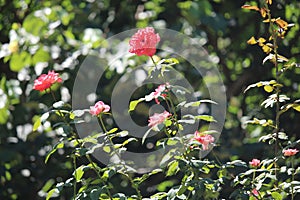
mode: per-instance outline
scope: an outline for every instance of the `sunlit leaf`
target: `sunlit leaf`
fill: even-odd
[[[78,167],[73,173],[73,175],[78,183],[79,180],[80,182],[80,180],[84,174],[84,170],[83,170],[85,166],[81,165],[83,166]]]
[[[41,118],[39,117],[34,123],[33,127],[33,131],[35,131],[40,127],[41,123]]]
[[[57,188],[53,188],[55,189],[50,190],[47,194],[46,200],[48,200],[52,197],[57,197],[59,193],[59,190]]]
[[[129,109],[129,111],[127,112],[133,111],[137,105],[139,103],[145,100],[144,98],[140,98],[142,99],[135,100],[130,102]]]
[[[259,11],[260,9],[256,6],[247,5],[243,5],[242,7],[243,9],[254,10]]]
[[[265,18],[267,14],[267,12],[265,8],[261,8],[260,11],[262,17]]]
[[[106,153],[110,153],[111,152],[111,148],[108,146],[104,146],[103,149]]]
[[[266,45],[262,45],[262,50],[266,53],[268,54],[273,50],[270,46]]]
[[[264,88],[265,91],[269,93],[273,91],[274,88],[273,87],[269,85],[265,85]]]
[[[258,43],[262,43],[266,42],[266,39],[261,37],[258,39]]]
[[[252,45],[257,44],[257,43],[256,39],[252,36],[247,42],[248,44]]]
[[[194,119],[198,119],[210,122],[216,122],[216,120],[212,117],[214,116],[204,115],[199,115],[194,117],[196,118]]]
[[[177,160],[173,160],[170,164],[169,162],[168,169],[166,175],[167,176],[171,176],[176,174],[179,170],[178,166],[179,164]]]
[[[300,112],[300,105],[295,105],[297,106],[293,106],[293,110],[294,109],[299,112]]]

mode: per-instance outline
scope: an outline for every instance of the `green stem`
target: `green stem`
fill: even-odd
[[[268,19],[270,24],[269,30],[270,30],[273,41],[273,47],[274,55],[275,61],[274,59],[275,73],[275,78],[277,83],[279,83],[279,72],[278,59],[277,40],[277,31],[274,22],[272,22],[272,19],[270,11],[267,4],[265,4],[266,7],[268,11],[267,12]],[[277,87],[275,88],[276,100],[276,105],[275,128],[275,143],[274,152],[275,156],[277,155],[279,146],[279,141],[280,121],[280,104],[279,99],[280,95],[280,91],[279,87]],[[275,158],[274,163],[275,169],[274,171],[276,179],[275,184],[277,186],[278,186],[277,171],[277,161]]]
[[[292,172],[292,183],[294,180],[294,173],[295,175],[294,171],[295,173],[294,164],[294,159],[292,155],[291,162],[293,171]],[[292,194],[292,200],[294,200],[294,188],[293,184],[291,184]]]
[[[73,189],[73,195],[74,199],[75,199],[77,192],[77,181],[75,178]],[[73,159],[73,166],[75,174],[75,177],[77,177],[77,173],[76,168],[77,164],[76,163],[76,157],[74,154]]]
[[[125,165],[124,162],[122,162],[120,154],[116,150],[114,147],[114,144],[111,138],[111,137],[108,136],[109,141],[111,146],[112,146],[113,151],[120,161],[121,164],[124,169],[126,174],[125,174],[128,179],[130,182],[132,187],[133,187],[137,194],[138,198],[139,199],[141,200],[142,198],[142,196],[140,190],[139,190],[137,185],[134,182],[131,176],[129,175]],[[107,133],[107,130],[103,121],[101,113],[98,117],[102,128],[105,133]]]

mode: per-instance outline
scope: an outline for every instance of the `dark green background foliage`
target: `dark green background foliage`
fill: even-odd
[[[145,1],[131,0],[41,0],[0,0],[0,45],[18,43],[18,51],[1,57],[0,62],[0,167],[0,199],[42,199],[43,194],[41,190],[47,181],[49,186],[62,180],[66,180],[73,171],[71,162],[63,156],[70,150],[66,149],[54,154],[46,165],[44,162],[45,156],[57,139],[50,130],[32,131],[31,125],[35,116],[46,112],[45,108],[52,105],[51,95],[42,95],[38,92],[30,90],[36,77],[36,64],[45,63],[44,73],[61,65],[67,59],[73,59],[71,67],[60,68],[64,75],[68,77],[61,88],[54,89],[58,100],[64,91],[72,91],[72,84],[74,75],[85,55],[81,47],[94,48],[107,45],[104,40],[115,34],[132,28],[149,26],[172,29],[200,39],[209,53],[219,59],[218,66],[226,86],[228,104],[225,126],[219,141],[220,146],[214,148],[215,153],[221,160],[226,161],[237,159],[248,161],[254,157],[263,159],[274,152],[270,145],[255,142],[260,136],[269,134],[268,130],[255,126],[243,127],[243,122],[255,116],[259,118],[273,118],[272,109],[267,110],[260,106],[261,102],[269,95],[256,88],[244,94],[243,91],[247,86],[260,80],[271,80],[272,64],[268,63],[263,65],[262,61],[265,56],[258,46],[250,46],[245,42],[252,36],[259,37],[266,32],[266,27],[261,22],[259,13],[242,10],[241,6],[246,2],[233,0],[200,0],[196,1],[160,0]],[[296,24],[280,44],[280,53],[288,58],[300,59],[300,40],[299,33],[300,3],[296,0],[277,0],[271,7],[275,16],[280,16],[290,23]],[[281,127],[291,138],[299,137],[300,122],[300,114],[291,110],[283,115]],[[300,86],[298,82],[300,73],[300,68],[285,73],[283,90],[288,96],[292,95],[294,99],[300,99]],[[107,103],[110,97],[110,89],[120,76],[117,72],[110,72],[104,80],[109,84],[99,92]],[[148,195],[156,191],[155,187],[164,177],[157,176],[143,184],[141,188],[144,195]],[[187,68],[182,71],[193,82],[197,82],[199,77],[193,75],[191,69]],[[177,181],[175,176],[157,188],[163,190]],[[116,191],[131,192],[126,190],[126,186],[117,184],[120,177],[116,177]],[[225,187],[220,197],[226,198],[232,192],[230,188]],[[66,191],[59,199],[70,199],[70,194]],[[96,39],[85,37],[88,30]],[[22,29],[26,30],[30,35],[23,34]],[[59,119],[54,118],[50,120],[54,123]],[[34,11],[39,11],[39,16],[35,15]],[[44,14],[51,11],[50,16]],[[74,56],[76,51],[80,54]],[[45,192],[50,188],[44,188]],[[144,14],[145,18],[141,19]]]

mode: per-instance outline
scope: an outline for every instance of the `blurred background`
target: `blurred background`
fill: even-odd
[[[246,3],[258,5],[258,1],[214,0],[182,1],[176,0],[141,0],[0,0],[0,137],[0,199],[41,199],[52,184],[68,178],[73,171],[71,161],[65,158],[68,148],[54,154],[46,165],[44,161],[47,153],[57,141],[57,133],[51,130],[51,120],[41,128],[32,132],[34,118],[45,112],[53,102],[51,95],[43,95],[36,91],[32,91],[33,81],[41,74],[53,69],[61,73],[65,83],[60,87],[54,89],[57,98],[71,103],[71,93],[75,75],[88,50],[105,47],[107,38],[128,29],[150,26],[157,28],[168,28],[185,34],[200,41],[211,56],[215,58],[225,84],[228,104],[225,125],[214,154],[222,161],[241,159],[249,162],[253,157],[262,159],[272,155],[273,149],[268,145],[257,141],[260,136],[268,134],[270,130],[255,126],[245,127],[243,123],[255,116],[260,119],[272,118],[274,109],[266,109],[260,105],[269,94],[258,89],[251,90],[244,94],[244,90],[248,85],[261,80],[270,80],[274,71],[272,63],[261,64],[265,55],[258,46],[249,46],[246,41],[252,36],[258,37],[265,36],[267,26],[262,25],[259,13],[246,11],[240,8]],[[280,54],[299,62],[300,56],[300,39],[299,34],[300,2],[296,0],[276,0],[271,7],[274,16],[284,18],[287,22],[296,24],[279,44]],[[285,73],[283,92],[294,99],[300,99],[299,81],[300,67]],[[282,131],[286,132],[290,138],[299,138],[300,115],[291,110],[282,116]],[[109,102],[111,88],[123,72],[114,69],[106,73],[103,80],[108,86],[98,90],[104,101]],[[157,177],[143,185],[143,194],[147,196],[156,191],[165,189],[168,185],[158,185],[162,177]],[[193,82],[197,82],[192,70],[188,67],[180,69]],[[120,184],[114,190],[126,192],[126,184]],[[71,199],[67,190],[59,199]],[[224,197],[231,193],[230,188],[225,186]],[[210,153],[209,158],[215,159]],[[131,65],[126,61],[124,65]]]

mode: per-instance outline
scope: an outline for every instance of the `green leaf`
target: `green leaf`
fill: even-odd
[[[295,105],[297,106],[293,106],[293,110],[294,109],[299,112],[300,112],[300,105]]]
[[[111,152],[111,148],[108,146],[104,146],[103,149],[106,153],[110,153]]]
[[[24,51],[20,53],[14,53],[11,57],[9,65],[10,65],[10,69],[15,72],[18,72],[25,67],[29,66],[31,63],[31,55],[25,51]]]
[[[209,122],[216,122],[216,120],[212,117],[214,116],[204,115],[199,115],[194,117],[196,118],[194,119],[198,119],[203,120]]]
[[[114,128],[110,130],[106,133],[108,135],[114,133],[118,130],[118,128]]]
[[[275,89],[273,87],[269,85],[265,85],[264,88],[265,91],[269,93],[273,91]]]
[[[57,149],[63,148],[64,146],[64,144],[62,140],[61,142],[56,144],[53,148],[47,155],[45,159],[45,163],[47,163],[51,155],[57,151]]]
[[[1,109],[0,110],[0,124],[6,124],[7,121],[9,117],[9,110],[8,112],[7,108],[3,108]]]
[[[55,189],[50,190],[47,194],[46,200],[48,200],[52,197],[57,197],[59,193],[59,190],[57,188],[53,188]]]
[[[41,190],[45,192],[46,192],[52,187],[55,182],[54,179],[49,179],[44,185]]]
[[[44,48],[41,48],[33,55],[32,60],[32,64],[35,65],[40,62],[47,62],[51,59],[50,58],[49,52],[45,51]]]
[[[99,200],[100,195],[102,191],[102,189],[100,188],[96,188],[98,189],[92,189],[90,193],[90,199],[93,200]]]
[[[129,109],[129,111],[127,112],[133,111],[137,105],[139,103],[145,100],[143,99],[145,98],[140,98],[142,99],[135,100],[130,102]]]
[[[280,193],[276,192],[272,192],[271,195],[274,199],[275,200],[282,200],[282,197]]]
[[[171,176],[176,174],[179,170],[178,165],[179,165],[178,161],[174,160],[168,165],[168,170],[166,174],[166,176]]]
[[[35,131],[40,127],[41,123],[41,117],[37,117],[39,118],[34,122],[33,129],[33,131]]]
[[[26,32],[30,33],[36,36],[42,34],[41,31],[44,27],[45,29],[45,22],[40,18],[34,16],[34,14],[29,14],[25,19],[23,23],[23,27],[25,28]]]
[[[73,175],[78,183],[79,180],[80,182],[80,180],[84,174],[84,170],[83,170],[85,166],[83,165],[79,167],[74,171]]]

